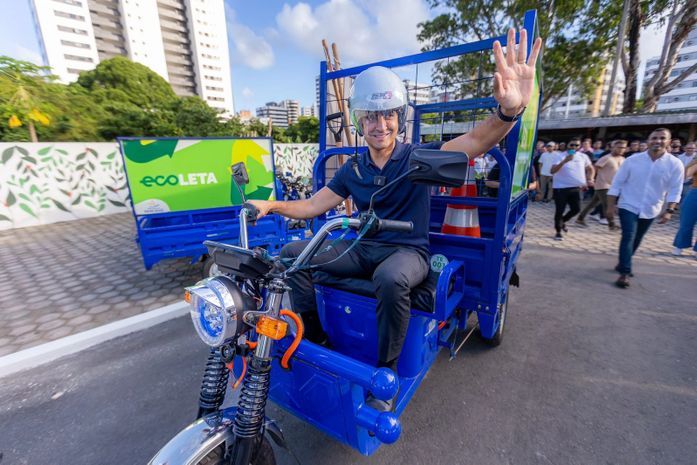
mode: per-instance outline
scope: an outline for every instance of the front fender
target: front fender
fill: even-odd
[[[221,411],[208,415],[192,423],[177,434],[149,461],[147,465],[196,465],[207,455],[222,443],[230,444],[234,438],[233,427],[237,407],[231,407]],[[264,424],[264,430],[277,445],[285,449],[286,445],[282,432],[276,423],[266,418]]]

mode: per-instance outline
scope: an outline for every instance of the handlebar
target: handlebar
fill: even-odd
[[[246,202],[242,205],[246,212],[246,220],[251,223],[253,224],[256,222],[259,212],[259,210],[252,204],[248,202]]]
[[[409,221],[404,221],[384,219],[379,219],[377,225],[377,231],[385,231],[400,232],[411,233],[414,227],[413,222]]]

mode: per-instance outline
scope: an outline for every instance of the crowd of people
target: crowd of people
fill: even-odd
[[[632,275],[631,258],[654,220],[660,217],[659,223],[666,223],[680,209],[680,226],[673,242],[673,255],[681,255],[684,249],[693,247],[697,259],[697,244],[693,239],[693,231],[697,218],[697,145],[694,140],[683,145],[680,139],[672,137],[669,129],[659,128],[651,133],[648,140],[631,140],[617,139],[607,142],[597,140],[573,138],[567,142],[538,141],[533,163],[536,181],[534,185],[538,200],[555,203],[554,227],[555,239],[561,241],[568,232],[567,223],[575,217],[577,227],[588,228],[586,218],[590,218],[614,231],[621,231],[618,265],[614,268],[620,275],[615,284],[623,288],[629,287]],[[583,199],[589,200],[581,209]],[[614,221],[617,215],[619,224]]]

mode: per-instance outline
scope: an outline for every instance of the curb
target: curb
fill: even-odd
[[[0,378],[50,362],[62,357],[81,351],[93,346],[118,337],[148,328],[186,314],[189,306],[186,302],[178,302],[173,304],[144,313],[59,339],[4,356],[0,358]]]

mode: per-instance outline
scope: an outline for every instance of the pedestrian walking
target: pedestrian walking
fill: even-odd
[[[697,158],[693,157],[693,160],[687,164],[685,171],[685,179],[690,179],[692,183],[692,187],[689,191],[686,198],[681,200],[680,225],[673,242],[674,247],[673,255],[681,255],[683,250],[692,246],[695,253],[695,258],[697,258],[697,241],[695,241],[693,247],[693,232],[697,219]]]
[[[629,150],[625,152],[625,158],[628,158],[637,153],[641,153],[639,148],[640,146],[640,141],[638,140],[632,140],[629,145]]]
[[[568,145],[568,150],[564,153],[557,153],[551,171],[553,176],[555,209],[554,225],[556,233],[555,240],[563,240],[562,231],[567,232],[566,223],[580,211],[580,200],[581,190],[593,186],[594,170],[590,159],[585,153],[577,152],[580,145],[580,139],[572,139]],[[570,209],[565,213],[567,205]]]
[[[596,140],[593,144],[593,152],[592,161],[594,162],[601,158],[605,153],[605,149],[603,148],[603,144],[604,145],[602,140]]]
[[[600,224],[607,224],[610,230],[616,230],[620,228],[615,224],[614,219],[607,219],[607,193],[611,186],[614,177],[625,160],[623,155],[627,148],[627,141],[623,140],[615,140],[612,144],[612,152],[600,158],[595,165],[596,172],[595,187],[595,192],[591,201],[583,208],[576,221],[579,226],[586,227],[585,217],[596,205],[600,205],[602,218],[600,220]]]
[[[678,138],[674,138],[671,142],[671,148],[670,152],[675,156],[678,157],[682,155],[683,155],[682,144],[681,140]]]
[[[667,199],[668,207],[662,215],[659,224],[664,224],[670,220],[679,200],[685,171],[680,161],[669,153],[671,137],[670,129],[658,128],[652,132],[648,140],[649,148],[647,152],[636,154],[624,162],[615,176],[607,196],[608,202],[607,216],[614,219],[615,214],[618,214],[622,232],[619,249],[619,262],[615,268],[620,275],[615,284],[624,289],[630,286],[629,277],[633,276],[632,271],[632,257],[655,218],[658,217]]]
[[[678,156],[678,158],[686,169],[693,160],[697,159],[697,145],[695,142],[691,142],[686,144],[684,153]],[[692,187],[692,183],[690,178],[686,175],[684,180],[680,204],[680,207],[682,210],[682,206],[688,194]]]
[[[553,194],[553,177],[551,170],[553,164],[557,157],[556,146],[555,142],[551,141],[545,145],[545,151],[541,154],[539,159],[540,173],[540,184],[539,188],[541,193],[543,202],[547,203],[551,201]]]

